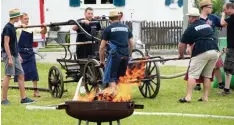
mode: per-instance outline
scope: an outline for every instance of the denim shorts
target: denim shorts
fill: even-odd
[[[5,75],[10,76],[12,76],[23,75],[24,73],[22,66],[19,60],[18,56],[12,56],[13,64],[12,66],[9,66],[8,61],[9,59],[6,53],[2,53],[2,57],[4,64],[5,71]]]

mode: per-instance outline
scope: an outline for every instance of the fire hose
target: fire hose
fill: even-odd
[[[146,58],[138,58],[131,61],[128,63],[131,64],[145,62],[159,62],[163,63],[167,61],[180,60],[186,59],[190,59],[190,57],[184,57],[183,59],[175,58],[170,58],[164,59],[160,57],[159,58],[161,59],[152,59],[155,57],[149,57],[148,59]],[[185,75],[187,73],[185,72],[180,72],[182,73],[178,73],[173,75],[160,75],[160,79],[171,79],[181,77]]]

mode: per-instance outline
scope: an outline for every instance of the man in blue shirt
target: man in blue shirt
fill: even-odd
[[[190,66],[188,70],[187,95],[179,100],[182,103],[186,102],[190,102],[192,97],[192,90],[194,86],[196,83],[196,79],[197,79],[201,76],[205,77],[204,78],[204,92],[202,96],[199,100],[200,101],[208,101],[208,95],[211,82],[210,79],[212,76],[212,72],[214,68],[219,55],[217,43],[217,39],[210,25],[199,19],[200,14],[198,9],[196,8],[192,8],[187,15],[189,16],[189,21],[190,25],[188,27],[185,31],[179,44],[179,58],[183,58],[184,54],[184,51],[186,44],[193,45],[194,45],[193,49],[192,50]]]
[[[115,11],[111,11],[109,16],[111,23],[104,31],[102,38],[102,39],[99,52],[100,56],[100,63],[104,65],[105,64],[104,59],[105,61],[105,52],[106,46],[108,49],[108,56],[107,61],[105,67],[103,82],[105,88],[107,83],[108,85],[109,83],[109,87],[114,90],[116,89],[116,84],[118,81],[120,76],[124,76],[127,68],[129,56],[130,58],[133,46],[133,42],[132,38],[133,36],[131,32],[127,26],[119,22],[119,17],[120,15],[118,11],[114,10]]]
[[[36,101],[32,100],[26,96],[25,92],[24,83],[24,72],[21,63],[23,61],[19,54],[17,42],[16,30],[14,26],[14,23],[18,22],[21,15],[19,9],[14,9],[9,12],[10,20],[5,26],[3,29],[1,36],[2,57],[3,59],[5,71],[5,76],[2,83],[2,91],[3,91],[2,95],[2,99],[1,104],[5,105],[10,104],[10,102],[7,98],[8,89],[11,76],[18,76],[18,82],[20,91],[21,99],[21,104],[27,104],[35,102]]]

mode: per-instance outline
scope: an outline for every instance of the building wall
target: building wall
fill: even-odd
[[[4,28],[3,27],[9,20],[9,10],[16,8],[20,9],[22,11],[20,12],[25,12],[29,14],[30,22],[30,24],[39,24],[40,22],[40,13],[39,4],[39,0],[1,0],[1,16],[2,14],[1,19],[1,23],[2,27],[0,28]]]
[[[174,9],[165,6],[165,1],[163,0],[126,0],[126,5],[123,7],[115,7],[113,6],[108,8],[104,8],[92,6],[95,10],[94,14],[99,16],[104,15],[108,15],[109,10],[114,9],[118,9],[124,12],[124,20],[139,20],[137,21],[146,20],[150,20],[159,21],[165,20],[163,21],[172,20],[182,20],[183,14],[183,9],[178,7],[179,8]],[[70,7],[69,5],[69,1],[67,0],[57,0],[55,5],[55,0],[45,0],[45,12],[46,22],[51,21],[51,22],[62,21],[71,19],[75,19],[82,18],[83,16],[84,10],[86,6],[81,5],[80,7]]]

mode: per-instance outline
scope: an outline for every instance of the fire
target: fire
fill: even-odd
[[[145,63],[138,63],[136,64],[132,64],[128,66],[125,76],[119,78],[119,82],[117,86],[118,87],[108,87],[106,88],[101,92],[97,94],[96,95],[96,91],[93,91],[91,92],[87,95],[83,96],[79,95],[77,100],[80,101],[91,102],[95,100],[103,101],[118,102],[124,102],[131,101],[132,99],[132,88],[133,86],[140,85],[140,79],[144,78],[145,68]]]

